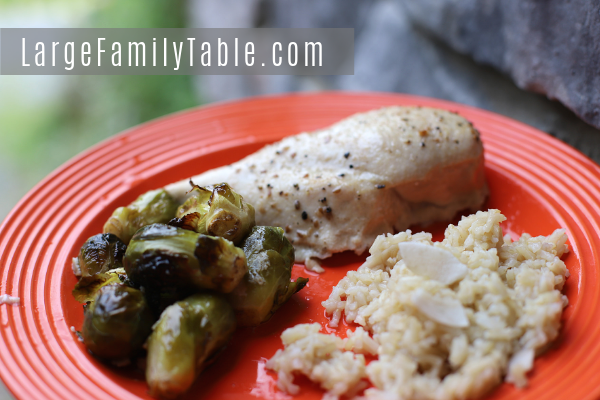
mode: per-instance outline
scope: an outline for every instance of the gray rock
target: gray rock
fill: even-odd
[[[600,51],[600,2],[592,0],[403,0],[408,17],[419,26],[426,29],[461,53],[470,55],[478,62],[491,65],[510,75],[520,88],[538,92],[560,101],[587,122],[595,126],[600,127]]]

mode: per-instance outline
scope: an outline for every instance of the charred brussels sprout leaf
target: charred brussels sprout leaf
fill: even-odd
[[[80,250],[78,258],[82,278],[87,278],[99,273],[104,273],[110,270],[122,267],[122,259],[126,250],[126,246],[116,235],[109,233],[94,235],[86,241]]]
[[[214,186],[202,187],[194,185],[192,196],[178,209],[176,218],[170,222],[171,225],[193,230],[199,233],[222,237],[238,245],[255,224],[255,212],[253,207],[243,200],[242,196],[232,190],[228,184],[224,183]]]
[[[144,226],[156,223],[166,223],[174,217],[177,209],[177,204],[170,194],[163,189],[148,192],[142,195],[127,207],[120,207],[115,210],[113,214],[104,225],[104,233],[112,233],[119,237],[124,243],[128,244],[130,240],[137,230]]]
[[[250,231],[255,224],[255,210],[251,205],[244,201],[242,196],[233,191],[228,184],[224,183],[215,186],[210,199],[210,209],[206,217],[206,229],[208,234],[225,238],[237,244],[241,242]]]
[[[148,341],[148,352],[146,374],[146,379],[149,386],[151,395],[167,399],[173,399],[187,391],[195,379],[202,370],[227,343],[235,329],[235,317],[230,305],[221,296],[205,293],[191,296],[168,307],[162,314],[159,321],[155,325]]]
[[[198,212],[194,212],[186,215],[180,218],[175,218],[169,221],[168,225],[196,232],[206,234],[205,229],[201,228],[206,226],[205,225],[204,221]]]
[[[299,278],[294,282],[290,282],[292,268],[294,260],[294,248],[285,237],[282,228],[257,226],[253,228],[251,234],[244,240],[243,249],[247,258],[248,272],[237,287],[227,297],[234,309],[239,326],[256,326],[268,320],[273,313],[295,293],[302,289],[309,280],[305,278]]]
[[[82,334],[86,347],[95,355],[100,358],[114,360],[128,358],[140,351],[144,343],[151,332],[154,319],[142,293],[136,289],[122,285],[109,285],[101,288],[96,295],[93,302],[88,306],[85,312]]]
[[[243,251],[226,239],[207,236],[192,231],[161,224],[154,224],[140,229],[131,240],[124,259],[124,266],[128,276],[132,283],[143,288],[153,308],[161,309],[172,302],[201,289],[211,289],[222,292],[232,291],[247,271],[246,260]]]
[[[127,283],[127,276],[125,270],[121,268],[116,269],[86,277],[82,277],[73,289],[72,293],[77,302],[84,303],[92,301],[96,294],[101,288],[108,285],[123,284]]]

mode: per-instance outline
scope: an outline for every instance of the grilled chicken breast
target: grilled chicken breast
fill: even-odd
[[[359,254],[366,250],[379,234],[403,230],[414,224],[451,219],[458,210],[479,208],[487,195],[483,169],[483,149],[479,134],[468,121],[457,114],[442,110],[416,107],[390,107],[351,116],[325,129],[289,137],[266,147],[234,164],[208,171],[192,178],[194,184],[205,185],[226,182],[255,207],[257,225],[281,226],[296,249],[296,260],[313,269],[321,269],[314,258],[326,258],[337,252],[352,250]],[[167,191],[182,201],[190,187],[188,180],[166,186]]]

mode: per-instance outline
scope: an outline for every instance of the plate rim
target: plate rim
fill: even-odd
[[[214,109],[262,101],[305,98],[320,97],[355,97],[362,98],[366,97],[398,99],[414,101],[415,105],[420,102],[429,103],[433,101],[437,104],[450,106],[443,108],[450,109],[457,107],[510,125],[520,125],[530,133],[562,149],[568,149],[572,156],[579,160],[585,161],[586,167],[600,175],[600,166],[584,154],[565,143],[533,127],[505,116],[475,107],[445,100],[426,97],[384,92],[354,92],[335,91],[331,92],[303,93],[258,96],[230,101],[219,102],[192,108],[164,116],[133,127],[104,140],[75,156],[57,168],[27,193],[8,214],[0,225],[0,243],[2,243],[3,235],[21,208],[29,202],[46,185],[54,179],[67,171],[79,162],[122,139],[138,132],[150,129],[170,120],[193,113]],[[3,379],[7,375],[3,367],[0,367],[0,375]],[[1,291],[5,292],[6,283],[3,274]],[[5,256],[3,247],[0,251],[0,261]],[[5,384],[14,396],[14,392],[5,380]],[[2,264],[0,268],[4,270],[6,266]]]

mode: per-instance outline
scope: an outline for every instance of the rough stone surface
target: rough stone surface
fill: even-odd
[[[595,126],[600,127],[600,51],[600,2],[593,0],[403,0],[406,11],[412,21],[431,32],[458,51],[472,56],[476,61],[491,65],[510,75],[519,87],[545,94],[550,98],[557,99],[571,109],[585,121]]]
[[[355,27],[355,74],[351,76],[325,77],[267,76],[198,76],[198,90],[206,101],[224,100],[262,94],[333,89],[400,92],[441,98],[490,110],[527,123],[560,138],[600,163],[600,132],[584,122],[559,103],[539,94],[523,90],[516,86],[508,76],[484,64],[498,65],[507,73],[514,73],[497,63],[513,64],[503,58],[508,39],[497,33],[501,22],[491,17],[499,9],[501,0],[480,0],[481,9],[474,8],[475,0],[419,0],[422,4],[415,0],[241,0],[191,0],[190,5],[191,25],[198,27],[257,26],[272,27]],[[460,3],[470,4],[484,22],[493,28],[487,33],[478,32],[472,28],[460,29],[446,20],[460,21],[463,15],[454,15]],[[446,24],[449,32],[463,32],[444,36],[438,25]],[[465,54],[472,48],[478,48],[477,61]],[[451,39],[455,34],[471,47],[457,47],[458,39]],[[495,45],[476,46],[485,39]],[[550,68],[539,65],[542,61],[538,60],[538,70]],[[507,36],[516,34],[508,31]]]

